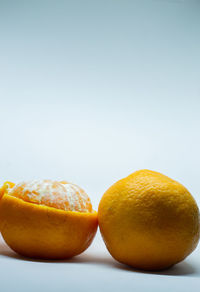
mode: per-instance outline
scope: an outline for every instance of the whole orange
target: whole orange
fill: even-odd
[[[158,172],[147,170],[139,170],[125,178],[118,181],[107,190],[101,199],[98,210],[98,216],[100,231],[107,247],[111,255],[118,261],[140,269],[157,270],[167,268],[181,261],[191,253],[195,248],[199,240],[199,233],[200,229],[199,222],[199,211],[196,203],[194,199],[187,189],[181,184]]]
[[[5,183],[0,191],[1,196],[0,205],[0,230],[5,241],[13,250],[22,255],[32,257],[50,259],[63,259],[72,257],[81,253],[90,245],[96,233],[98,223],[97,216],[97,212],[93,211],[91,201],[85,192],[78,186],[64,181],[60,182],[48,180],[37,181],[23,182],[15,185],[10,183]]]

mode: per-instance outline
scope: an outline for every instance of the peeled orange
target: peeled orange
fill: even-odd
[[[0,230],[5,241],[13,250],[22,255],[30,257],[53,259],[60,259],[69,258],[79,254],[89,247],[96,233],[98,223],[97,218],[97,213],[92,208],[91,202],[87,194],[79,186],[63,181],[62,182],[47,180],[24,182],[15,185],[11,183],[5,183],[0,191],[1,196],[0,205]]]

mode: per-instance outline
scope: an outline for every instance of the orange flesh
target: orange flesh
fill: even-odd
[[[52,207],[63,210],[69,211],[88,212],[92,212],[92,205],[90,200],[87,194],[81,188],[74,184],[63,181],[61,182],[49,180],[39,180],[35,181],[23,182],[14,186],[14,184],[8,186],[7,193],[12,196],[19,198],[27,202],[33,203],[46,206]]]

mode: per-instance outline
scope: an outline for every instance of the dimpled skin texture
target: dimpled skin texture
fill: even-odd
[[[177,182],[160,173],[148,170],[139,170],[112,185],[105,193],[100,202],[98,210],[98,217],[100,230],[106,245],[112,256],[118,261],[140,269],[153,270],[157,270],[167,268],[181,261],[193,251],[197,245],[199,240],[199,211],[196,202],[188,191],[184,186]]]
[[[90,245],[96,233],[98,224],[97,215],[96,211],[88,212],[68,211],[25,201],[20,198],[12,196],[7,193],[4,193],[0,201],[0,230],[5,241],[14,251],[24,256],[48,259],[64,259],[72,257],[81,253]]]

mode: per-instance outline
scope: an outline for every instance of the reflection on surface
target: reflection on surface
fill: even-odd
[[[37,263],[65,264],[75,264],[96,265],[102,266],[105,268],[110,268],[126,272],[148,274],[164,276],[189,276],[200,277],[197,267],[186,261],[184,261],[176,265],[175,265],[168,269],[160,271],[146,271],[135,269],[129,266],[120,263],[114,260],[108,253],[101,250],[95,249],[94,248],[80,255],[70,259],[62,260],[50,260],[36,259],[24,257],[19,255],[10,249],[0,237],[0,257],[7,257],[11,259],[30,262]]]

